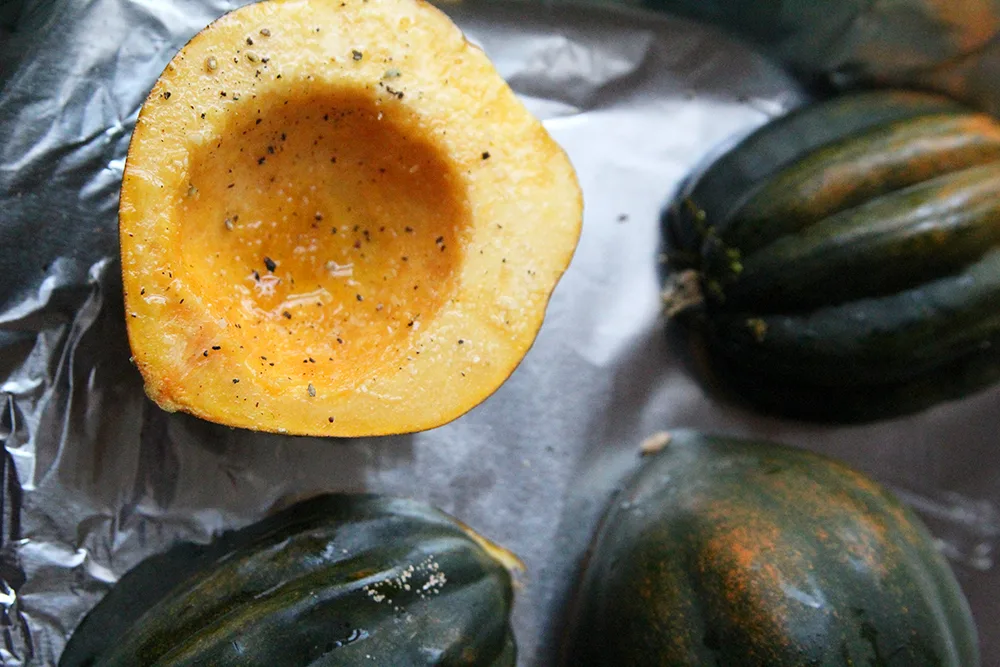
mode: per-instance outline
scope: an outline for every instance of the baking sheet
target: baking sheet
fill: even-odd
[[[999,531],[1000,471],[995,468],[999,389],[904,420],[854,428],[817,427],[764,418],[705,397],[659,317],[657,257],[659,210],[684,176],[708,154],[804,100],[796,85],[774,65],[718,32],[687,21],[610,8],[475,3],[445,6],[571,155],[585,193],[585,227],[574,262],[554,295],[544,327],[526,360],[496,395],[458,421],[424,434],[374,439],[328,440],[256,434],[161,412],[144,397],[138,373],[128,362],[117,255],[116,204],[127,143],[140,103],[169,58],[196,31],[239,2],[187,0],[51,0],[6,6],[0,14],[0,372],[3,493],[0,512],[0,660],[4,665],[54,664],[70,631],[125,570],[179,539],[206,541],[217,531],[255,521],[282,498],[329,490],[370,491],[420,498],[447,510],[518,553],[528,565],[513,618],[523,665],[552,665],[564,607],[593,525],[623,475],[636,466],[638,443],[652,432],[675,426],[769,437],[838,456],[892,486],[921,512],[943,543],[974,606],[984,644],[984,665],[1000,664],[1000,591],[993,559]]]

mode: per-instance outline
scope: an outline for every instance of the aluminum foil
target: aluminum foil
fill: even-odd
[[[568,597],[594,524],[623,476],[638,464],[638,443],[655,431],[677,427],[768,437],[838,456],[892,486],[929,521],[971,598],[983,638],[986,665],[1000,664],[1000,579],[993,562],[999,532],[1000,472],[995,466],[1000,389],[906,419],[856,428],[818,427],[764,418],[706,397],[659,315],[657,256],[659,211],[686,174],[719,148],[804,100],[795,83],[765,59],[716,31],[685,21],[614,8],[491,4],[447,5],[446,10],[493,59],[498,68],[571,156],[584,189],[586,210],[583,236],[573,264],[558,288],[535,346],[508,382],[484,404],[446,427],[410,436],[346,440],[294,438],[234,430],[157,409],[143,395],[139,374],[128,362],[116,237],[116,204],[126,147],[140,104],[167,61],[198,29],[240,2],[217,0],[45,0],[0,7],[0,363],[2,475],[0,514],[0,663],[54,665],[70,632],[124,571],[177,540],[207,541],[219,531],[258,520],[280,499],[328,490],[371,491],[420,498],[447,510],[518,553],[528,565],[514,606],[521,665],[552,665]]]

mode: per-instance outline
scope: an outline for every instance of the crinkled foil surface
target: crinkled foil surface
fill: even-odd
[[[973,603],[984,645],[984,665],[1000,665],[1000,579],[994,567],[1000,480],[997,457],[999,389],[907,419],[854,428],[817,427],[763,418],[706,397],[659,316],[657,257],[659,211],[685,175],[717,148],[804,100],[787,75],[744,46],[696,23],[613,8],[491,4],[447,5],[446,10],[494,60],[502,73],[569,153],[579,173],[586,200],[584,232],[574,262],[555,294],[536,345],[508,382],[484,404],[446,427],[411,436],[348,440],[293,438],[234,430],[158,410],[144,397],[138,372],[129,364],[117,254],[116,207],[126,148],[140,105],[162,68],[187,38],[235,4],[221,0],[33,0],[0,6],[0,282],[0,438],[3,442],[0,550],[0,656],[4,665],[54,664],[75,625],[125,570],[177,540],[207,541],[215,532],[257,520],[282,498],[329,490],[381,492],[420,498],[447,510],[518,553],[527,564],[514,613],[521,665],[551,665],[565,605],[594,524],[623,476],[636,466],[639,441],[654,432],[676,426],[773,438],[840,457],[888,484],[919,510],[941,541]]]

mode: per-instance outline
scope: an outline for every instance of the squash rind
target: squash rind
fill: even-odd
[[[790,120],[764,127],[718,161],[719,174],[711,167],[670,215],[670,223],[701,241],[680,247],[683,258],[668,257],[669,270],[696,267],[702,300],[684,316],[696,347],[707,352],[700,357],[707,382],[765,411],[795,418],[826,422],[863,422],[904,415],[978,391],[1000,379],[1000,320],[994,310],[1000,296],[1000,227],[997,203],[1000,199],[1000,123],[954,107],[946,100],[888,92],[867,93],[804,108]],[[779,141],[787,125],[814,131],[822,138],[794,157],[782,152],[783,160],[742,191],[726,195],[733,206],[694,199],[696,193],[712,192],[738,164],[769,163],[768,147]],[[901,118],[865,124],[869,106],[879,114],[898,105]],[[883,164],[883,177],[872,178],[865,164]],[[837,126],[851,130],[845,137],[829,130]],[[831,172],[838,174],[830,187],[822,179]],[[800,187],[786,192],[777,185],[799,183]],[[864,131],[848,121],[856,116]],[[727,217],[712,217],[725,209]]]
[[[824,456],[773,444],[677,431],[664,449],[646,460],[610,507],[594,540],[576,596],[576,610],[564,652],[565,666],[646,665],[669,667],[721,664],[731,667],[838,666],[853,664],[905,664],[911,667],[975,667],[979,664],[978,643],[968,603],[929,533],[912,511],[871,480]]]
[[[486,664],[513,667],[515,652],[509,618],[513,592],[509,570],[459,523],[435,509],[413,501],[375,496],[330,494],[303,501],[201,549],[201,553],[185,553],[183,567],[196,564],[183,580],[144,608],[141,617],[129,616],[128,596],[141,596],[166,568],[160,563],[129,572],[78,628],[66,650],[61,665],[258,665],[345,664],[442,665]],[[130,628],[94,649],[93,634],[108,634],[107,620],[132,622]]]
[[[811,151],[881,125],[916,117],[962,110],[958,103],[937,95],[907,91],[880,91],[843,95],[796,109],[767,123],[740,140],[738,151],[729,146],[724,153],[711,156],[702,169],[686,182],[679,197],[667,210],[664,219],[664,234],[670,241],[670,251],[673,256],[693,256],[699,252],[702,241],[699,220],[722,220],[730,217],[746,196],[779,171]],[[678,268],[688,268],[691,264],[681,263]]]

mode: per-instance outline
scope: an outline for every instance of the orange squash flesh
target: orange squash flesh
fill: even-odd
[[[356,436],[420,431],[446,423],[477,405],[501,385],[528,351],[541,325],[549,297],[570,261],[580,233],[582,200],[574,172],[565,154],[523,106],[480,51],[436,8],[415,0],[274,0],[237,9],[200,32],[169,64],[144,105],[130,145],[121,194],[120,227],[127,324],[134,357],[152,399],[166,410],[181,410],[218,423],[259,430],[309,435]]]

